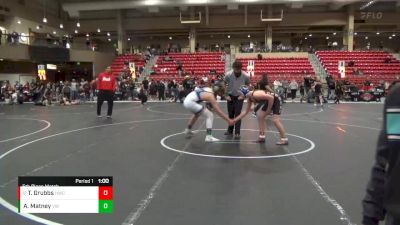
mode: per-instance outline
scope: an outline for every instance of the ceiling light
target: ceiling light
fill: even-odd
[[[329,37],[327,35],[326,39],[329,40]]]
[[[247,37],[250,38],[251,36],[249,33]]]
[[[108,41],[111,42],[111,38],[108,38]]]
[[[42,23],[47,23],[47,18],[45,16],[42,21],[44,22]]]
[[[306,40],[307,40],[307,37],[303,38]]]
[[[63,29],[63,24],[61,24],[59,25],[60,29]]]
[[[378,0],[372,0],[367,3],[363,4],[360,8],[360,10],[363,10],[367,8],[376,2]]]
[[[206,4],[208,0],[187,0],[187,3],[190,4]]]
[[[368,36],[366,36],[365,39],[368,39]]]
[[[147,5],[156,5],[160,3],[160,1],[158,0],[145,0],[144,4]]]
[[[357,35],[359,33],[355,32],[354,35]]]
[[[86,35],[86,37],[89,37],[90,36],[88,32]]]
[[[56,35],[58,33],[55,31],[53,31],[53,34]]]
[[[36,29],[39,30],[40,28],[39,24],[38,26],[37,24]]]
[[[396,35],[397,34],[392,34],[392,37],[395,37]]]
[[[101,32],[100,28],[98,28],[97,31],[99,34]]]
[[[66,44],[66,48],[69,49],[70,47],[70,43],[67,42]]]
[[[309,34],[309,37],[312,37],[312,34]]]
[[[110,36],[110,34],[111,33],[107,32],[107,36]]]
[[[381,33],[377,32],[376,35],[379,35]]]
[[[333,35],[336,35],[336,32],[334,32]]]
[[[389,36],[389,39],[392,39],[392,36]]]
[[[170,35],[169,40],[172,40],[172,37]]]
[[[78,30],[75,30],[74,33],[77,34],[78,34]]]
[[[227,36],[228,40],[231,36],[229,35]]]
[[[76,26],[79,27],[80,27],[80,22],[77,22]]]
[[[130,39],[132,38],[128,38],[128,41],[132,40]]]
[[[19,20],[18,19],[17,24],[21,24],[21,21]]]

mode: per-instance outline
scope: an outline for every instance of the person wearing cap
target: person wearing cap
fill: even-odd
[[[385,220],[385,225],[396,225],[400,224],[400,139],[400,82],[392,86],[385,101],[384,108],[384,121],[378,140],[375,161],[371,171],[371,175],[367,187],[366,194],[362,202],[363,210],[362,214],[363,214],[362,224],[367,225],[378,225],[380,221]]]
[[[215,95],[223,94],[222,89],[215,85],[214,88],[204,87],[197,87],[191,92],[187,95],[184,101],[183,106],[194,114],[190,120],[187,127],[184,132],[188,136],[194,135],[192,128],[195,123],[200,116],[204,116],[206,119],[206,135],[205,142],[216,142],[220,140],[212,136],[212,128],[214,116],[212,112],[200,103],[204,101],[210,104],[214,110],[218,115],[229,123],[229,125],[233,124],[233,120],[223,113],[218,104]]]
[[[100,119],[101,115],[101,108],[104,101],[107,101],[108,105],[107,118],[111,118],[113,109],[113,105],[114,95],[117,86],[116,82],[116,78],[114,76],[111,72],[111,67],[107,67],[105,72],[99,74],[98,78],[97,79],[97,88],[99,92],[98,94],[97,103],[97,115]]]
[[[226,87],[226,92],[227,108],[229,116],[232,119],[238,116],[241,112],[243,105],[244,97],[240,95],[240,87],[246,85],[246,86],[250,84],[250,79],[249,75],[242,70],[242,63],[239,61],[235,61],[232,66],[234,70],[227,72],[224,79]],[[229,136],[233,136],[233,132],[235,129],[235,139],[239,139],[240,137],[241,120],[237,120],[234,126],[233,125],[229,125],[225,135]]]
[[[279,97],[272,93],[270,93],[264,90],[257,90],[251,91],[246,87],[244,86],[240,88],[240,93],[243,98],[248,98],[247,107],[245,111],[244,111],[234,119],[235,122],[241,119],[248,114],[251,110],[252,103],[256,104],[261,103],[263,104],[260,111],[257,116],[259,125],[259,137],[257,142],[264,144],[265,140],[266,120],[265,122],[266,117],[272,113],[272,120],[275,126],[278,130],[280,135],[280,140],[275,144],[280,145],[288,145],[288,138],[286,137],[285,130],[281,121],[280,115],[281,113],[281,106],[280,102]]]

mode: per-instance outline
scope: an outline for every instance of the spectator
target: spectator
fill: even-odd
[[[19,34],[17,32],[13,31],[11,34],[11,43],[13,44],[17,44],[19,39]]]
[[[184,88],[182,84],[179,84],[178,87],[178,93],[179,91],[178,98],[180,103],[183,103],[183,100],[186,95],[185,89]]]
[[[71,90],[70,83],[67,81],[66,81],[61,90],[61,99],[60,103],[61,105],[65,105],[70,104],[71,100],[70,101],[71,94]]]
[[[143,81],[142,80],[143,88],[144,89],[146,96],[148,94],[149,86],[149,82],[146,77],[145,77]]]
[[[49,81],[49,84],[48,82],[44,91],[44,96],[43,105],[48,106],[52,104],[53,93],[52,92],[52,85]]]
[[[157,86],[158,97],[159,101],[165,101],[165,84],[162,82],[158,81]]]
[[[96,79],[95,79],[91,81],[90,84],[90,100],[93,101],[97,100],[97,84]]]
[[[147,93],[146,95],[147,91],[145,89],[143,84],[141,84],[139,92],[139,95],[138,96],[141,101],[141,104],[144,105],[147,101]]]
[[[396,84],[391,89],[385,101],[384,110],[384,122],[378,140],[375,161],[371,173],[370,180],[368,184],[365,197],[363,201],[363,218],[362,223],[365,225],[378,225],[381,220],[386,220],[386,225],[396,225],[400,224],[400,197],[400,175],[400,156],[399,152],[400,146],[400,130],[398,124],[398,119],[400,107],[400,84]]]
[[[326,78],[326,82],[328,86],[328,94],[327,99],[330,100],[328,99],[333,99],[333,96],[332,96],[334,92],[335,88],[335,82],[334,78],[330,75],[329,74]]]
[[[205,75],[202,76],[202,81],[203,85],[207,85],[208,81],[208,77]]]
[[[173,97],[174,102],[177,102],[179,95],[178,85],[176,81],[174,80],[173,80],[171,85],[171,89]]]
[[[313,85],[315,80],[310,76],[312,75],[306,75],[304,78],[304,84],[305,92],[305,96],[308,100],[309,93],[311,89],[311,88]]]
[[[342,82],[340,81],[336,81],[335,88],[335,94],[334,103],[336,104],[340,104],[340,99],[342,98],[343,94],[343,89]]]
[[[261,80],[257,83],[257,89],[264,90],[268,91],[269,92],[273,93],[274,91],[269,85],[268,74],[264,73]]]
[[[348,67],[354,67],[355,65],[354,61],[352,60],[351,59],[348,63]]]
[[[157,82],[153,80],[150,83],[149,91],[150,99],[152,99],[152,100],[156,99],[157,95]]]
[[[139,77],[141,77],[142,76],[144,71],[144,67],[142,66],[140,66],[138,71],[139,73]]]
[[[300,103],[302,103],[304,99],[305,93],[305,88],[304,83],[303,81],[300,85],[299,89],[300,91],[300,96],[301,94],[300,99]]]
[[[358,69],[356,66],[353,71],[353,75],[364,75],[363,71]]]
[[[120,74],[119,75],[119,76],[121,80],[125,79],[126,80],[131,78],[131,71],[130,71],[128,66],[124,65],[122,70]]]
[[[283,80],[282,82],[283,92],[284,92],[283,97],[285,101],[287,98],[287,93],[289,88],[289,84],[287,80]]]
[[[170,62],[168,61],[173,61],[171,57],[168,55],[166,56],[165,56],[163,61]]]
[[[273,82],[274,92],[278,92],[278,90],[282,85],[280,81],[278,80],[276,80]]]
[[[389,55],[385,58],[384,63],[389,64],[391,63],[391,56]]]
[[[193,87],[193,82],[190,78],[189,76],[185,76],[185,80],[184,78],[182,85],[183,85],[184,92],[185,90],[185,95],[183,96],[185,96],[192,91]]]
[[[317,77],[315,81],[313,89],[314,89],[315,95],[315,99],[314,106],[318,106],[317,105],[318,100],[319,102],[322,107],[323,103],[322,89],[322,85],[319,78]]]
[[[291,95],[292,101],[292,103],[295,98],[297,93],[298,86],[298,83],[293,79],[290,84],[289,86],[291,91]]]
[[[77,100],[79,91],[79,87],[78,84],[75,79],[72,79],[72,81],[70,85],[70,90],[71,90],[70,94],[71,92],[70,100],[73,101]]]
[[[137,92],[135,86],[135,82],[131,79],[129,79],[128,82],[128,89],[129,94],[128,94],[131,100],[134,100],[137,96]]]
[[[176,70],[178,71],[178,76],[181,77],[182,75],[183,70],[182,63],[179,61],[176,62],[177,64]]]
[[[113,109],[114,94],[116,90],[117,86],[115,77],[113,76],[111,71],[111,67],[107,67],[105,72],[101,73],[99,76],[97,80],[97,86],[99,91],[98,95],[97,104],[97,116],[101,118],[101,108],[104,101],[106,100],[108,104],[107,118],[111,118]]]

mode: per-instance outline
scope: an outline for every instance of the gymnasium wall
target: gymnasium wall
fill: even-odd
[[[93,62],[93,73],[96,77],[100,72],[103,72],[107,66],[110,66],[112,62],[115,58],[115,54],[111,53],[93,52],[94,51],[80,50],[70,49],[70,61],[79,62]]]
[[[13,86],[17,80],[20,84],[24,84],[27,82],[31,83],[32,80],[36,80],[36,74],[18,74],[4,73],[0,73],[0,80],[4,81],[5,80],[11,81],[10,82]]]

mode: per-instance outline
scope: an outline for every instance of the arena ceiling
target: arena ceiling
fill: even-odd
[[[239,10],[247,4],[249,11],[253,8],[259,10],[259,7],[264,7],[271,4],[273,8],[279,10],[283,9],[288,12],[319,12],[343,10],[344,6],[354,3],[356,11],[365,8],[383,11],[389,11],[398,10],[400,6],[400,0],[390,0],[386,1],[372,0],[369,1],[361,0],[134,0],[126,1],[122,0],[116,1],[94,0],[58,0],[61,5],[63,10],[67,12],[71,18],[78,17],[82,19],[105,19],[115,15],[111,11],[123,10],[127,17],[145,16],[150,14],[152,16],[165,16],[176,15],[176,12],[182,11],[186,11],[191,8],[209,8],[210,13],[231,13]]]

